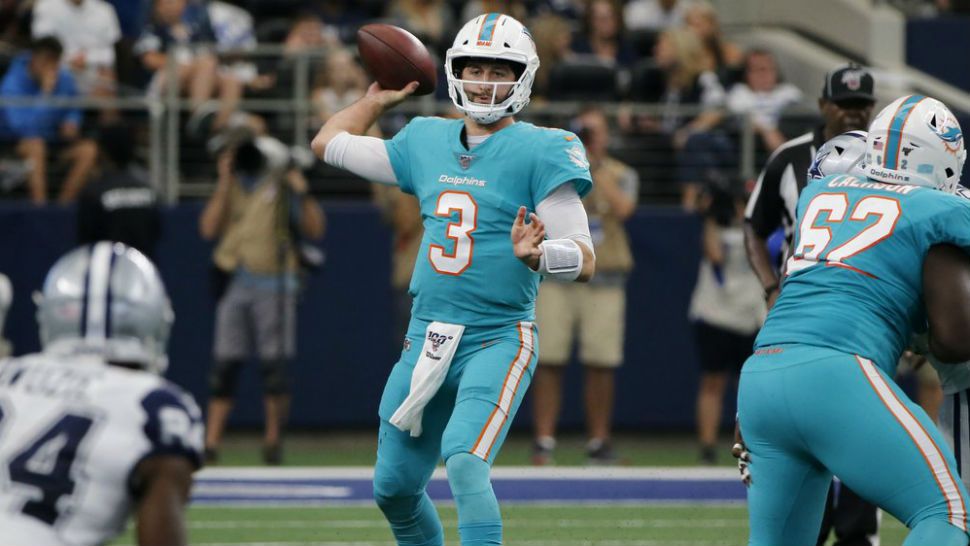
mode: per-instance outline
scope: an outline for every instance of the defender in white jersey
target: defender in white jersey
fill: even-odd
[[[183,518],[193,471],[200,466],[203,432],[200,411],[191,396],[158,375],[168,366],[165,349],[173,314],[156,268],[142,253],[118,243],[101,242],[71,251],[55,264],[45,280],[38,316],[43,352],[0,361],[0,542],[6,546],[74,546],[104,544],[124,530],[128,515],[136,513],[138,545],[178,546],[186,543]]]

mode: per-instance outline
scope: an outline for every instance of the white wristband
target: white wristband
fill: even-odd
[[[542,250],[537,272],[560,280],[573,281],[577,278],[582,270],[584,259],[582,250],[576,242],[570,239],[544,240],[539,246]]]

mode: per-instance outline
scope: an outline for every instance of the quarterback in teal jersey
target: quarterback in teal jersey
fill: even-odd
[[[415,118],[390,141],[361,136],[381,115],[416,90],[416,81],[400,91],[371,86],[365,97],[331,117],[311,143],[315,153],[325,161],[376,182],[394,184],[419,199],[425,232],[411,282],[412,316],[401,357],[390,374],[379,408],[381,422],[373,493],[400,546],[438,546],[445,543],[440,519],[425,490],[436,464],[444,459],[458,514],[458,528],[462,546],[502,544],[502,519],[488,475],[531,379],[537,359],[538,337],[533,321],[538,283],[542,275],[583,282],[593,275],[595,264],[587,218],[580,199],[592,186],[584,148],[575,134],[516,121],[514,117],[528,102],[539,61],[532,38],[518,20],[493,12],[475,18],[462,27],[447,53],[445,65],[450,96],[464,119]]]
[[[794,250],[787,263],[782,291],[755,343],[755,353],[743,366],[739,389],[739,426],[750,455],[749,513],[751,546],[810,546],[816,541],[827,490],[833,474],[864,498],[888,511],[911,529],[904,546],[967,545],[967,491],[957,475],[954,457],[931,419],[892,382],[896,364],[914,329],[924,328],[929,318],[931,343],[955,357],[967,344],[946,346],[948,330],[960,332],[954,338],[970,336],[970,322],[936,329],[940,297],[937,290],[924,290],[924,275],[941,253],[970,253],[970,202],[954,195],[966,155],[961,130],[952,113],[938,100],[916,95],[898,98],[873,120],[866,139],[865,176],[842,174],[826,176],[808,185],[799,197]]]

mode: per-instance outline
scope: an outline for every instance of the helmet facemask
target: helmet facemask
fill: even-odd
[[[505,59],[496,59],[472,57],[453,57],[449,55],[446,60],[446,69],[448,76],[449,93],[456,107],[475,121],[483,125],[490,125],[505,117],[515,115],[530,102],[531,89],[536,70],[530,70],[525,64]],[[508,65],[517,78],[513,82],[462,79],[462,73],[468,64],[475,61],[489,63],[499,63]],[[489,104],[471,101],[465,89],[466,84],[491,88],[491,99]],[[508,88],[507,95],[503,100],[497,102],[506,92],[504,88]]]

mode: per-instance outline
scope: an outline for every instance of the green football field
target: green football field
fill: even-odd
[[[502,502],[506,544],[514,546],[686,546],[745,545],[747,537],[747,516],[744,501],[660,502],[573,500],[566,502]],[[188,511],[190,544],[209,546],[394,546],[393,538],[378,508],[366,498],[366,494],[342,500],[288,498],[280,502],[252,500],[221,503],[218,499],[192,505]],[[339,468],[354,467],[350,475],[368,470],[373,463],[375,444],[372,432],[355,432],[295,434],[288,437],[283,473],[305,469],[340,473]],[[627,471],[635,472],[649,468],[675,473],[709,472],[697,466],[697,451],[692,437],[680,434],[662,435],[620,434],[615,441]],[[305,484],[299,481],[257,485],[219,484],[220,472],[243,474],[268,470],[260,465],[260,446],[258,434],[232,434],[226,441],[219,466],[206,471],[196,494],[209,488],[216,494],[248,494],[267,486],[270,494],[293,495],[294,487],[307,487],[309,491],[327,490],[327,481]],[[583,438],[569,435],[561,440],[555,469],[529,469],[530,439],[524,435],[511,435],[496,465],[496,474],[529,476],[557,469],[564,473],[583,472]],[[883,514],[881,546],[901,546],[907,530],[891,516]],[[449,545],[458,546],[457,523],[454,506],[446,500],[438,503]],[[734,478],[725,438],[719,467],[710,471]],[[134,545],[131,528],[126,535],[113,542],[111,546]]]
[[[510,546],[738,546],[746,543],[746,513],[743,505],[669,505],[657,504],[635,505],[602,505],[507,505],[503,507],[505,540]],[[379,511],[373,506],[330,506],[313,508],[281,507],[230,508],[226,507],[194,507],[189,512],[190,544],[198,546],[395,546],[390,533]],[[899,546],[903,541],[905,529],[897,522],[886,516],[881,537],[883,546]],[[458,545],[456,516],[453,506],[445,506],[440,509],[446,533],[447,544]],[[114,544],[133,545],[130,534]]]

